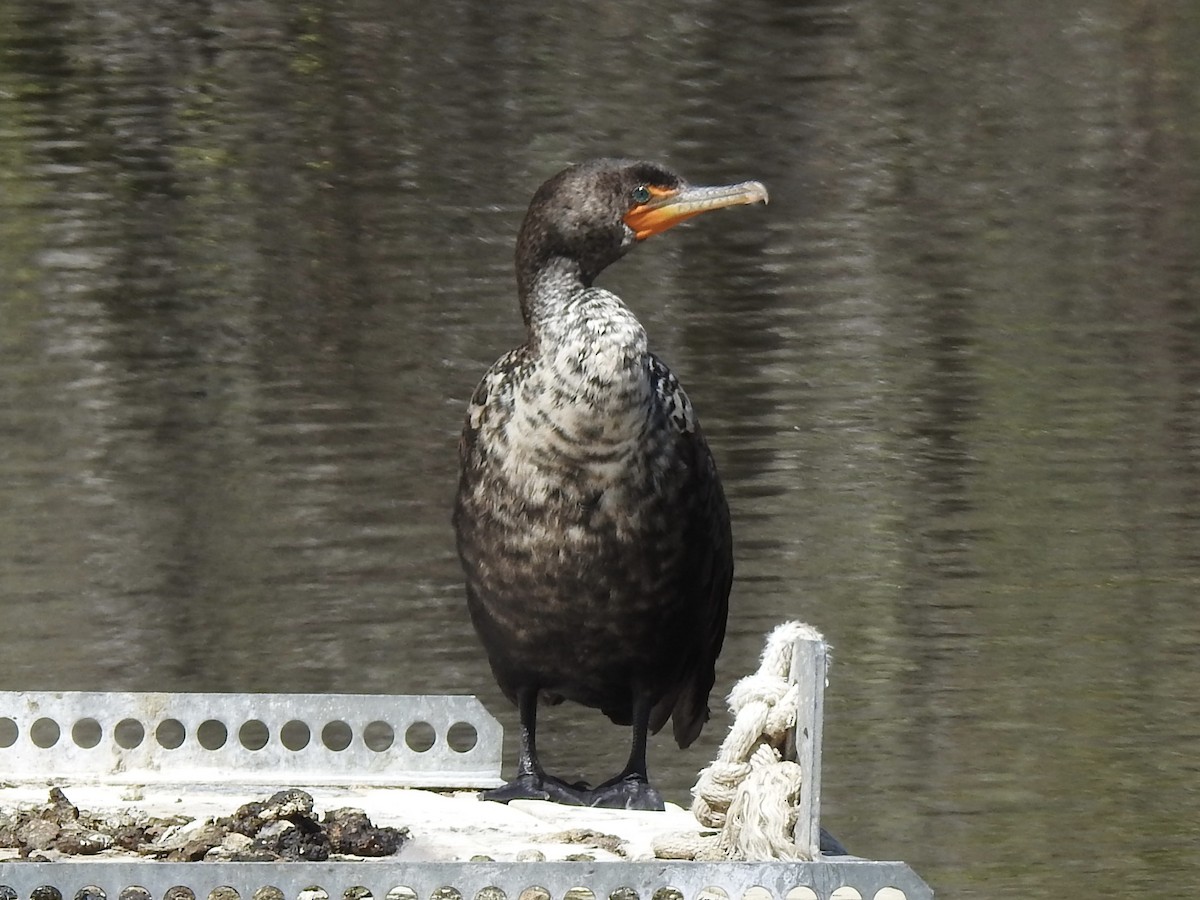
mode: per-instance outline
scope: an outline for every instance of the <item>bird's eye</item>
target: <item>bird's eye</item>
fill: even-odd
[[[632,198],[635,203],[642,204],[648,202],[651,198],[651,192],[646,186],[642,185],[635,188],[632,192]]]

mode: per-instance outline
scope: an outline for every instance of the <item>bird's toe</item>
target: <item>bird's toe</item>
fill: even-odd
[[[663,796],[641,776],[624,776],[605,783],[590,792],[586,804],[593,807],[634,810],[660,811],[665,808]]]
[[[568,805],[584,806],[588,804],[589,790],[585,783],[570,784],[555,777],[546,775],[522,774],[503,785],[480,793],[480,799],[504,803],[514,800],[527,799],[543,800]]]

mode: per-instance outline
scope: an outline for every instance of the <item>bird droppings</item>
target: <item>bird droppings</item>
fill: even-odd
[[[47,784],[0,784],[0,864],[22,861],[253,861],[341,859],[464,862],[564,861],[589,856],[596,862],[652,860],[665,835],[686,835],[699,829],[691,813],[672,803],[662,812],[594,809],[525,799],[508,804],[481,802],[476,790],[305,785],[303,791],[286,791],[264,784],[191,784],[162,782],[142,784],[138,800],[130,800],[129,785],[107,785],[82,782],[61,783],[47,799]]]
[[[19,859],[48,862],[60,858],[104,854],[176,861],[320,861],[341,857],[381,857],[395,854],[409,838],[408,828],[375,826],[363,810],[347,807],[330,810],[320,817],[314,810],[313,796],[296,789],[280,791],[264,800],[245,803],[229,816],[191,818],[184,816],[154,816],[143,812],[95,813],[77,808],[58,787],[51,789],[47,804],[0,811],[0,847],[16,850]]]
[[[556,843],[578,845],[588,848],[604,850],[622,857],[628,856],[625,850],[625,841],[621,837],[586,828],[574,828],[548,836],[546,841]],[[574,854],[580,856],[587,856],[591,858],[591,854]]]

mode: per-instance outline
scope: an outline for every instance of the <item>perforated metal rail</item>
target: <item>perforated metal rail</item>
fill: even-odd
[[[0,900],[286,900],[664,900],[932,900],[932,891],[903,863],[862,861],[801,863],[437,863],[191,863],[126,863],[0,864]]]
[[[0,692],[0,777],[8,781],[44,782],[49,774],[58,779],[115,783],[152,783],[341,784],[431,787],[488,787],[500,783],[503,729],[474,696],[423,696],[178,693]]]

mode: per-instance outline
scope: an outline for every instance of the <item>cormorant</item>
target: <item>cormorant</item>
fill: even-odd
[[[537,189],[520,230],[516,251],[516,274],[527,341],[492,365],[473,394],[460,444],[461,475],[453,518],[471,617],[503,693],[518,706],[521,728],[517,777],[483,796],[503,802],[524,797],[617,808],[663,809],[661,794],[648,783],[646,737],[672,719],[674,736],[682,748],[694,741],[708,717],[707,701],[724,635],[733,567],[729,512],[715,465],[687,396],[665,364],[649,350],[646,333],[635,316],[615,294],[592,285],[598,274],[639,242],[699,213],[733,205],[768,201],[764,185],[753,181],[718,187],[692,187],[668,168],[646,161],[597,159],[564,170]],[[632,726],[632,749],[624,771],[595,789],[548,776],[539,763],[535,741],[538,698],[552,704],[568,699],[600,710],[617,724]]]

